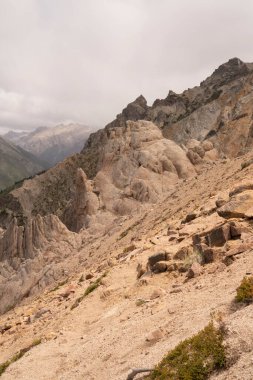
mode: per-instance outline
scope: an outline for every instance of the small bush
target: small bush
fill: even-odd
[[[34,340],[31,345],[22,349],[12,357],[12,358],[1,364],[0,365],[0,377],[10,365],[18,360],[24,356],[24,354],[31,350],[34,347],[40,344],[42,340],[40,339],[36,339],[38,340]]]
[[[125,254],[131,252],[136,248],[135,245],[131,245],[126,247],[123,249],[123,254]]]
[[[147,378],[150,380],[206,380],[215,371],[224,368],[226,365],[226,351],[223,344],[224,334],[223,330],[215,328],[212,322],[193,337],[185,340],[178,345],[164,357],[164,358],[151,373]]]
[[[69,279],[68,278],[58,283],[57,286],[50,290],[49,293],[56,291],[61,287],[67,284]]]
[[[235,297],[236,302],[250,303],[253,302],[253,276],[249,276],[251,277],[244,277],[240,285],[237,289],[237,293],[236,298]]]
[[[108,274],[106,273],[105,273],[95,281],[90,284],[86,289],[83,295],[76,299],[76,300],[73,305],[72,305],[70,309],[72,310],[78,306],[82,300],[96,289],[101,285],[101,280]]]
[[[253,164],[253,158],[250,159],[241,163],[241,170],[242,170]]]

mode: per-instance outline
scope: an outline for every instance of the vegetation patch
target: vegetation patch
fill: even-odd
[[[131,244],[133,245],[128,246],[123,249],[123,254],[125,254],[131,252],[136,248],[135,245]]]
[[[129,232],[136,227],[139,223],[139,221],[137,221],[124,231],[122,232],[117,240],[121,240],[123,238],[128,235]]]
[[[241,168],[242,170],[246,168],[252,164],[253,163],[253,159],[251,159],[247,161],[241,163]]]
[[[68,278],[58,283],[57,286],[53,288],[53,289],[49,291],[50,293],[58,290],[58,289],[66,284],[67,284],[67,283],[69,279]]]
[[[253,302],[253,276],[249,276],[251,277],[244,277],[240,285],[237,289],[237,292],[235,300],[239,303],[240,302],[248,304]]]
[[[226,350],[223,343],[224,337],[224,330],[220,328],[215,328],[213,322],[211,322],[206,327],[193,337],[185,340],[179,344],[171,351],[170,351],[150,374],[146,379],[151,380],[203,380],[208,379],[211,374],[226,367]]]
[[[15,362],[21,358],[29,351],[34,347],[40,344],[42,340],[40,339],[36,339],[38,340],[33,341],[31,345],[22,349],[11,358],[5,362],[1,364],[0,365],[0,376],[2,375],[11,364]]]
[[[105,273],[95,281],[90,284],[86,289],[84,293],[84,294],[77,298],[73,305],[72,305],[70,309],[72,310],[78,306],[82,300],[86,297],[101,285],[101,280],[108,274],[106,273]]]

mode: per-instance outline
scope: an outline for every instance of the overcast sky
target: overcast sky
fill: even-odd
[[[42,125],[52,125],[70,120],[94,126],[102,127],[116,116],[125,105],[142,93],[150,104],[157,98],[164,98],[170,89],[179,92],[198,84],[220,64],[235,56],[249,62],[253,62],[253,0],[71,0],[0,0],[0,128],[23,129],[33,129]]]

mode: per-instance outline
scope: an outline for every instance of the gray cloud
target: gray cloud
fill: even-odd
[[[21,0],[0,0],[0,126],[16,129],[34,128],[40,125],[53,125],[59,122],[71,120],[95,126],[103,126],[114,118],[126,104],[142,93],[151,104],[156,97],[165,97],[170,89],[177,91],[196,85],[216,68],[220,64],[235,56],[245,61],[253,61],[253,55],[250,48],[253,35],[252,21],[253,17],[253,4],[251,0],[240,1],[236,0],[98,0]]]

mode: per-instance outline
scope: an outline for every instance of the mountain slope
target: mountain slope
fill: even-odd
[[[6,141],[0,137],[0,189],[13,185],[13,183],[20,180],[31,176],[45,169],[42,162],[37,158],[28,152],[27,152],[21,148],[14,145]]]
[[[48,167],[51,167],[65,158],[75,153],[79,152],[82,148],[91,131],[87,126],[76,124],[69,124],[67,125],[61,124],[54,127],[41,127],[30,133],[22,133],[18,134],[11,131],[7,133],[4,137],[12,141],[17,145],[30,152],[48,164]]]
[[[212,379],[252,379],[252,354],[253,350],[251,306],[234,305],[236,289],[244,276],[252,275],[253,230],[252,226],[253,194],[253,143],[251,135],[252,119],[253,79],[252,66],[235,58],[222,65],[199,86],[178,95],[171,92],[165,100],[157,100],[149,107],[143,95],[130,103],[115,120],[89,137],[81,153],[68,158],[43,174],[26,181],[18,188],[0,197],[0,243],[0,323],[2,335],[0,363],[17,356],[18,350],[32,349],[14,364],[12,360],[2,379],[32,378],[124,380],[133,367],[153,367],[169,350],[207,325],[212,318],[224,322],[228,352],[227,367],[224,372],[212,374]],[[42,342],[39,346],[33,348],[33,342]]]

